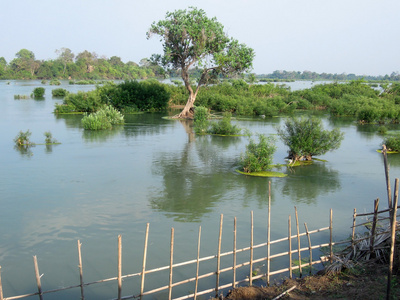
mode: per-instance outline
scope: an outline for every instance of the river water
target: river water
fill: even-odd
[[[1,169],[0,174],[0,262],[4,297],[36,291],[32,256],[37,254],[43,289],[52,289],[79,284],[77,249],[77,239],[82,242],[84,281],[89,282],[117,276],[117,236],[122,234],[123,252],[123,274],[141,272],[146,223],[150,223],[150,230],[147,268],[155,268],[169,264],[170,233],[172,226],[175,232],[175,263],[196,258],[198,227],[202,227],[201,257],[216,254],[220,215],[224,214],[222,251],[231,251],[232,245],[233,217],[238,219],[238,248],[249,245],[250,213],[254,210],[255,244],[265,242],[268,206],[268,181],[272,183],[271,238],[276,239],[287,236],[288,215],[294,216],[294,206],[298,208],[301,225],[306,221],[310,230],[329,226],[329,209],[333,208],[334,237],[336,241],[347,238],[351,233],[353,207],[359,212],[372,212],[374,199],[381,198],[381,208],[386,207],[385,179],[382,155],[376,152],[383,140],[374,126],[358,125],[353,120],[331,118],[321,114],[326,129],[337,127],[346,134],[340,149],[320,157],[325,160],[306,167],[282,169],[289,177],[271,179],[247,177],[236,173],[237,161],[249,140],[245,137],[194,136],[189,123],[164,119],[165,114],[128,115],[124,126],[103,132],[88,132],[82,129],[79,115],[56,116],[52,113],[55,104],[63,101],[51,97],[51,89],[61,87],[73,92],[80,90],[92,90],[94,86],[73,86],[65,82],[57,87],[46,85],[45,100],[14,100],[14,95],[29,95],[36,86],[44,86],[38,81],[0,81],[0,105],[2,113],[0,128]],[[235,121],[237,125],[252,132],[276,136],[276,127],[283,124],[284,116],[269,119],[253,118]],[[52,146],[38,145],[23,153],[15,149],[13,140],[20,130],[25,131],[29,129],[32,133],[31,140],[38,144],[44,142],[44,132],[49,131],[61,144]],[[89,286],[86,291],[87,299],[107,299],[116,297],[116,281],[101,285]],[[392,154],[389,158],[391,179],[400,176],[400,156]],[[277,138],[274,163],[283,163],[288,150]],[[46,299],[79,299],[79,289],[63,293],[46,295]],[[126,279],[123,286],[124,295],[138,294],[140,284]],[[149,276],[145,289],[157,287],[159,283],[168,284],[168,277]],[[176,272],[174,281],[184,275]]]

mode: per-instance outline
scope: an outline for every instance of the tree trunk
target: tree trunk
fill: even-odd
[[[174,117],[175,118],[193,119],[194,114],[193,109],[194,104],[199,88],[200,84],[197,85],[196,91],[193,91],[193,90],[190,84],[189,76],[188,71],[188,67],[184,68],[183,66],[181,75],[184,82],[185,86],[189,93],[189,96],[186,104],[182,112]]]
[[[195,95],[194,95],[191,93],[190,92],[188,100],[186,104],[181,113],[176,116],[176,118],[182,118],[189,119],[193,119],[194,111],[193,113],[193,108],[195,99]]]

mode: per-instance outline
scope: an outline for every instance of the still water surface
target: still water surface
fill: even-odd
[[[198,227],[202,226],[201,257],[216,254],[220,214],[224,215],[223,251],[231,251],[233,218],[238,218],[238,248],[249,245],[250,212],[254,211],[255,243],[265,242],[266,233],[269,179],[245,177],[236,173],[237,161],[249,140],[243,137],[194,136],[189,123],[163,119],[164,114],[128,115],[124,126],[105,132],[87,132],[81,127],[79,115],[56,116],[52,113],[55,103],[62,103],[61,99],[52,99],[51,89],[60,87],[46,86],[45,100],[13,100],[16,94],[29,95],[35,87],[42,86],[39,81],[0,81],[0,147],[1,151],[0,192],[0,260],[4,297],[34,292],[36,288],[32,256],[37,254],[43,289],[51,289],[78,284],[77,239],[82,242],[84,281],[89,282],[116,276],[117,235],[121,234],[123,241],[123,274],[140,272],[141,268],[146,223],[150,222],[150,231],[147,269],[169,264],[170,227],[175,229],[175,262],[196,258]],[[319,157],[327,161],[308,166],[281,170],[290,176],[283,178],[272,178],[271,238],[276,239],[287,236],[287,221],[297,205],[301,225],[306,221],[310,230],[328,226],[329,209],[333,208],[335,241],[345,238],[350,234],[353,208],[360,212],[372,211],[374,199],[381,198],[382,207],[386,207],[385,181],[382,156],[376,152],[382,140],[374,126],[360,126],[352,121],[321,116],[326,128],[339,127],[346,135],[339,150]],[[61,144],[52,146],[37,145],[27,153],[22,153],[14,148],[13,140],[20,130],[25,131],[29,129],[32,133],[31,140],[36,143],[44,143],[44,131],[50,131]],[[276,135],[276,126],[282,125],[284,118],[261,119],[255,118],[235,122],[250,132]],[[87,287],[86,296],[90,299],[105,299],[116,297],[116,281],[102,286]],[[400,175],[400,156],[392,155],[389,159],[392,180]],[[140,286],[138,281],[124,280],[123,295],[137,294]],[[55,295],[46,295],[46,299],[79,299],[79,289]],[[288,150],[278,139],[274,162],[283,163]],[[168,276],[165,272],[165,279],[149,274],[146,289],[157,287],[156,283],[167,284]],[[62,87],[72,92],[94,89],[94,86],[73,86],[64,81]],[[173,275],[177,282],[182,275],[178,272]],[[191,286],[183,288],[185,293],[194,290]],[[232,279],[221,277],[221,285]]]

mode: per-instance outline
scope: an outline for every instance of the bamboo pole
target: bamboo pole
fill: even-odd
[[[356,219],[357,215],[356,210],[356,208],[354,208],[353,216],[353,220],[352,235],[352,239],[351,241],[352,247],[354,250],[354,243],[355,235]]]
[[[310,268],[309,273],[311,276],[312,268],[312,248],[310,236],[307,225],[305,222],[304,225],[305,227],[308,240],[309,248],[309,256],[310,254],[309,261],[309,266]],[[299,265],[301,266],[301,260]]]
[[[148,242],[149,228],[149,223],[147,223],[146,226],[145,238],[144,249],[143,258],[141,282],[140,297],[142,300],[143,291],[144,293],[145,274],[146,267],[147,253]]]
[[[220,219],[220,223],[219,234],[218,243],[217,262],[216,280],[215,295],[217,298],[218,296],[219,286],[220,268],[221,247],[222,235],[223,216],[223,214],[221,214]]]
[[[199,269],[199,264],[200,252],[201,234],[201,226],[199,226],[198,239],[197,259],[196,266],[196,274],[195,285],[194,300],[196,300],[197,294],[198,285]]]
[[[117,268],[118,274],[118,300],[121,300],[122,292],[122,239],[121,235],[118,235],[118,258],[117,262],[118,266]]]
[[[39,271],[37,260],[37,257],[35,256],[33,256],[34,262],[35,273],[36,279],[38,290],[39,299],[41,300],[43,299],[42,294],[41,282],[40,278],[41,278]]]
[[[268,200],[268,222],[267,241],[267,258],[268,256],[267,263],[267,284],[269,287],[270,281],[270,243],[271,229],[270,231],[271,223],[271,181],[269,181]]]
[[[81,250],[82,242],[81,244],[79,239],[78,241],[78,259],[79,265],[78,265],[80,277],[80,284],[81,296],[81,300],[84,300],[84,291],[83,272],[82,257]]]
[[[251,221],[250,244],[250,267],[249,282],[249,286],[252,286],[253,268],[253,243],[254,245],[253,236],[254,231],[253,216],[253,211],[251,211]]]
[[[370,240],[370,254],[371,256],[374,250],[374,243],[376,227],[377,223],[378,213],[379,202],[379,198],[377,198],[374,202],[374,214],[372,226]]]
[[[296,220],[297,234],[298,248],[298,252],[299,268],[299,272],[300,278],[302,277],[302,273],[301,258],[301,246],[300,239],[299,226],[298,215],[297,208],[295,205],[295,214]]]
[[[387,159],[387,150],[386,145],[382,145],[382,152],[384,160],[385,175],[387,187],[388,202],[388,206],[390,210],[392,207],[391,189],[390,184],[389,167]]]
[[[237,219],[238,218],[234,217],[234,229],[233,246],[233,279],[232,288],[235,288],[236,286],[236,259],[237,259],[236,255],[237,231]]]
[[[1,274],[1,265],[0,268],[0,300],[3,300],[3,291],[2,287]]]
[[[288,224],[288,234],[289,252],[289,276],[291,280],[292,278],[292,248],[291,231],[291,215],[289,215]]]
[[[173,275],[173,261],[174,243],[174,228],[171,228],[171,237],[170,254],[170,265],[169,282],[169,298],[167,299],[171,300],[172,298],[172,293]]]
[[[396,222],[397,222],[396,218],[397,210],[399,184],[399,180],[397,177],[395,180],[395,190],[393,211],[391,215],[392,215],[391,226],[391,238],[390,257],[388,274],[387,289],[387,299],[389,300],[390,299],[392,279],[393,267],[394,253],[394,249],[396,241],[395,242],[396,236]]]
[[[333,261],[333,212],[331,207],[330,212],[330,263],[334,262]]]

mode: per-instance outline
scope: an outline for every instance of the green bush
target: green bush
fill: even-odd
[[[212,122],[210,125],[210,130],[209,128],[208,133],[222,135],[236,135],[240,134],[241,130],[242,129],[235,125],[232,125],[231,122],[232,114],[229,112],[225,112],[221,121],[216,122]]]
[[[272,138],[267,137],[262,134],[258,134],[259,141],[257,144],[252,138],[246,148],[246,152],[241,155],[240,162],[241,167],[243,171],[247,173],[258,172],[263,171],[269,168],[272,164],[273,159],[273,155],[276,150],[276,147]]]
[[[385,145],[386,145],[387,150],[392,151],[400,151],[400,134],[395,134],[397,135],[392,135],[387,137],[382,143]]]
[[[65,97],[68,93],[68,91],[62,88],[56,88],[58,89],[53,89],[52,92],[52,96],[55,97],[61,97],[61,98]]]
[[[208,109],[205,107],[201,106],[197,106],[194,110],[194,129],[197,134],[199,134],[206,133],[208,129],[209,125],[208,117],[209,117]]]
[[[38,87],[34,89],[32,94],[33,96],[33,98],[43,98],[43,97],[45,93],[45,88],[41,87]]]
[[[14,95],[14,99],[16,100],[27,99],[31,98],[27,95]]]
[[[18,135],[14,138],[14,142],[16,143],[16,146],[21,147],[27,147],[35,144],[30,141],[30,137],[32,133],[28,130],[26,132],[20,131]]]
[[[119,125],[124,123],[124,116],[117,110],[111,106],[106,106],[96,112],[91,114],[86,114],[82,119],[82,124],[84,129],[93,130],[97,130],[110,129],[114,125]]]
[[[58,141],[52,137],[52,133],[49,131],[44,133],[45,137],[45,144],[54,144],[58,143]]]
[[[57,79],[52,79],[49,84],[52,85],[61,85],[61,82]]]
[[[292,118],[286,121],[283,128],[278,128],[278,134],[285,145],[289,147],[289,153],[288,157],[293,160],[293,162],[301,160],[312,160],[312,156],[325,154],[327,152],[333,150],[338,149],[344,137],[342,133],[337,129],[333,129],[332,131],[324,130],[320,119],[312,118],[304,118],[300,119]]]
[[[76,107],[71,103],[65,104],[60,104],[56,103],[54,113],[59,114],[61,114],[72,113],[76,111]]]
[[[95,91],[84,92],[80,91],[78,93],[74,94],[71,93],[67,94],[64,100],[64,104],[70,105],[72,104],[74,108],[75,106],[75,111],[80,112],[87,112],[89,113],[94,112],[98,110],[104,105],[95,89]]]

